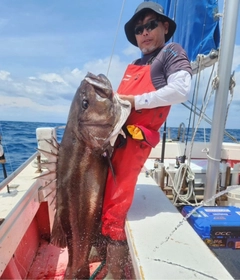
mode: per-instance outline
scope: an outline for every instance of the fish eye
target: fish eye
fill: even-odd
[[[87,100],[83,100],[82,103],[82,107],[83,109],[87,109],[89,105],[88,101]]]

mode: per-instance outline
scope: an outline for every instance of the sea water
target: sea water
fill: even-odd
[[[31,155],[35,153],[37,148],[36,129],[42,127],[57,127],[66,125],[61,123],[52,123],[30,122],[20,122],[4,121],[0,121],[0,134],[2,138],[2,144],[4,149],[4,153],[6,161],[5,165],[8,176],[27,160]],[[183,223],[187,221],[191,214],[199,208],[205,204],[202,204],[198,206],[179,222],[167,236],[163,237],[162,245],[167,242]],[[195,141],[204,141],[209,142],[210,136],[210,129],[198,129],[196,136]],[[236,138],[239,143],[240,140],[240,129],[230,129],[226,131]],[[220,196],[235,188],[235,185],[219,193],[212,197],[209,201],[215,199]],[[173,139],[177,138],[178,134],[178,128],[171,128],[171,138]],[[239,277],[238,264],[237,267],[231,268],[227,267],[228,271],[229,269],[233,275],[238,275]],[[60,143],[64,130],[57,130],[57,139]],[[0,163],[0,183],[4,178],[2,166]],[[232,141],[224,135],[224,142],[232,142]],[[227,258],[231,260],[235,260],[235,254],[232,259],[227,254]],[[190,142],[191,136],[191,131],[190,129],[188,138]],[[166,262],[171,264],[171,262],[164,260],[157,260],[159,261]],[[226,267],[226,261],[224,258],[224,264]],[[163,135],[163,131],[161,130],[161,135]],[[205,276],[209,278],[209,274]],[[237,250],[232,250],[236,253]],[[197,271],[198,274],[202,272]]]
[[[56,127],[63,126],[66,124],[58,123],[31,122],[0,121],[0,134],[2,139],[1,142],[4,151],[4,155],[6,162],[4,165],[6,170],[8,176],[13,172],[31,156],[37,151],[36,129],[40,127]],[[0,182],[4,180],[3,165],[0,163]],[[57,132],[58,140],[60,143],[63,132],[60,128]]]
[[[37,148],[36,129],[40,127],[57,127],[66,125],[61,123],[30,122],[6,121],[0,121],[0,134],[2,138],[2,145],[4,149],[4,154],[6,161],[5,166],[8,176],[14,171],[23,163],[33,154],[35,153]],[[206,137],[205,141],[209,142],[210,136],[210,129],[204,130],[200,128],[197,132],[196,136],[195,141],[204,141],[204,136]],[[230,129],[226,130],[240,142],[240,129]],[[170,128],[171,134],[171,139],[176,139],[178,134],[178,128]],[[2,164],[0,164],[0,182],[4,179],[3,168]],[[57,130],[57,135],[59,143],[63,134],[63,130]],[[224,142],[232,142],[229,138],[225,136],[224,138]],[[190,128],[188,138],[190,141],[192,133]],[[163,135],[163,132],[161,128],[160,134]],[[187,136],[187,133],[184,135]]]

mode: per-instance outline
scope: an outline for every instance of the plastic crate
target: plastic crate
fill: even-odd
[[[192,215],[187,219],[190,224],[197,233],[209,247],[240,249],[240,208],[233,206],[203,206],[194,211]],[[182,215],[187,216],[195,207],[189,206],[184,206],[182,209]]]

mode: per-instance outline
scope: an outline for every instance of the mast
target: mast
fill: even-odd
[[[207,170],[206,177],[206,183],[204,195],[204,202],[213,197],[216,193],[220,164],[222,144],[224,132],[225,116],[226,116],[228,95],[232,64],[235,41],[238,15],[239,5],[240,0],[224,0],[224,13],[222,34],[220,48],[220,54],[218,70],[219,83],[218,87],[216,91],[215,97],[212,128],[211,132],[209,152],[209,157]],[[206,203],[208,205],[214,205],[214,199],[210,202]]]

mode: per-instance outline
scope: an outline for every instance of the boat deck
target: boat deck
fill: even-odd
[[[136,277],[136,279],[217,279],[234,279],[223,265],[196,233],[187,221],[183,221],[183,217],[158,186],[151,176],[146,176],[146,173],[140,173],[136,187],[134,200],[128,214],[126,229],[130,251]]]
[[[46,241],[42,240],[39,248],[33,263],[31,267],[27,276],[27,279],[54,279],[59,280],[63,279],[65,271],[68,258],[67,248],[62,249],[54,246],[50,244]]]
[[[62,249],[57,247],[50,244],[44,240],[42,240],[39,248],[33,263],[26,278],[27,279],[49,279],[60,280],[64,279],[64,275],[66,267],[68,260],[68,255],[67,248]],[[102,263],[97,263],[99,262],[90,264],[90,270],[92,276],[101,264]],[[93,279],[98,279],[97,277]]]
[[[207,247],[205,243],[200,239],[203,244],[210,252],[226,269],[234,279],[240,279],[240,249],[224,248],[213,248]],[[207,164],[207,160],[203,159],[196,159],[191,162],[191,168],[198,176],[199,182],[204,183],[202,175],[206,172]],[[168,215],[164,212],[166,212],[168,208],[170,213],[174,211],[172,203],[167,200],[167,204],[165,205],[165,194],[162,192],[160,187],[158,187],[158,191],[155,190],[156,198],[158,195],[158,201],[161,201],[166,207],[162,206],[159,205],[159,213],[163,212],[165,216]],[[162,217],[162,222],[164,225],[164,229],[165,230],[161,231],[162,225],[159,225],[159,234],[158,239],[167,228],[169,233],[175,229],[178,224],[177,221],[175,225],[169,225],[173,222],[164,221],[164,217]],[[143,174],[141,174],[141,178],[138,183],[146,182],[152,189],[155,183],[149,181],[154,181],[151,177],[147,177]],[[145,163],[145,167],[147,171],[153,170],[154,163],[154,159],[150,159]],[[166,159],[164,164],[174,163],[174,159]],[[198,245],[198,249],[196,249],[196,242],[193,247],[196,253],[200,253]],[[144,192],[150,196],[149,192],[142,190],[143,186],[137,190]],[[176,233],[176,238],[180,237],[179,236],[177,231],[181,230],[180,228],[173,234],[172,239]],[[182,219],[182,215],[180,213],[176,213],[176,218],[179,214],[179,218]],[[193,230],[187,229],[185,235],[190,233]],[[149,197],[148,199],[152,201],[157,199],[153,197]],[[206,253],[206,257],[202,256],[203,259],[209,256],[209,253]],[[134,211],[136,211],[138,206],[136,205]],[[190,235],[189,238],[196,238]],[[155,207],[149,205],[145,207]],[[222,277],[216,279],[224,279],[222,275]],[[138,205],[141,204],[139,200]],[[137,192],[136,195],[140,196]],[[185,249],[182,250],[186,253]],[[146,196],[144,200],[148,198]],[[168,247],[170,249],[170,243]],[[177,248],[176,251],[180,251]],[[148,211],[151,212],[150,208]],[[137,198],[140,200],[142,198]],[[184,223],[188,224],[186,221]],[[147,230],[150,232],[150,229]],[[196,235],[195,230],[194,233]]]
[[[155,182],[151,176],[146,176],[145,169],[139,176],[135,191],[134,200],[127,217],[126,230],[131,259],[129,267],[129,279],[228,279],[240,279],[240,274],[240,250],[210,250],[187,222],[183,221],[183,217]],[[41,179],[33,179],[36,175],[36,169],[31,162],[18,176],[12,183],[20,185],[10,196],[5,189],[0,192],[2,201],[4,200],[6,204],[1,203],[1,209],[5,209],[9,203],[13,203],[19,197],[17,204],[10,207],[12,211],[2,211],[4,221],[1,226],[0,237],[0,253],[1,257],[0,264],[0,279],[62,279],[66,268],[68,254],[66,249],[61,249],[48,244],[51,228],[53,210],[49,202],[53,200],[48,196],[49,201],[40,200],[42,196],[41,187],[46,183]],[[89,266],[92,274],[100,264],[96,263]],[[135,275],[131,278],[131,270],[132,266]],[[101,272],[95,279],[101,280]]]

